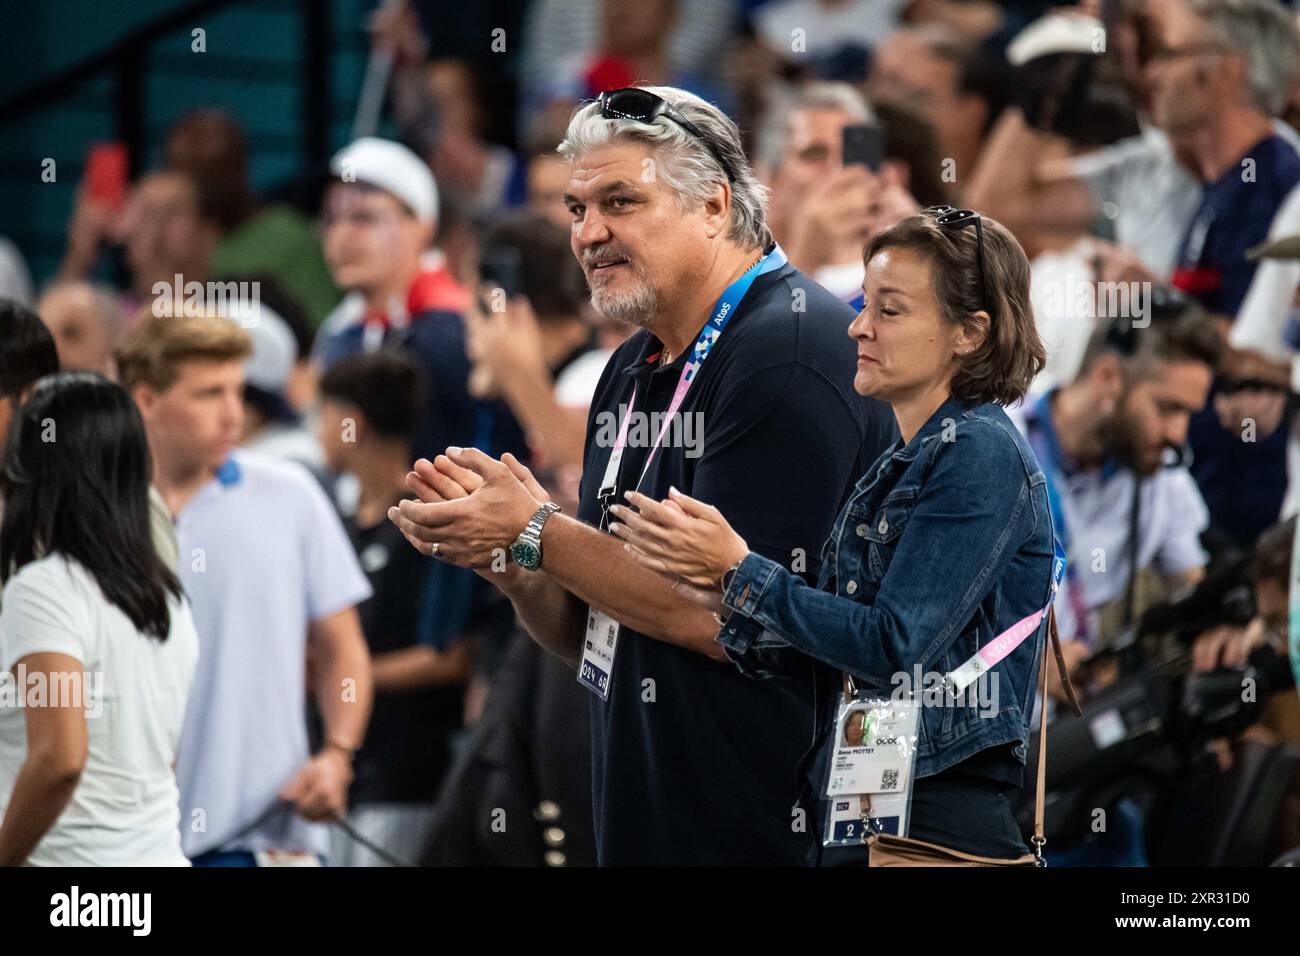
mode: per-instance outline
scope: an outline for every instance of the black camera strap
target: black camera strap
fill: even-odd
[[[1136,584],[1139,571],[1138,562],[1139,546],[1140,502],[1142,477],[1133,471],[1134,484],[1129,515],[1129,524],[1126,546],[1130,573],[1126,588],[1121,630],[1128,630],[1133,624]]]

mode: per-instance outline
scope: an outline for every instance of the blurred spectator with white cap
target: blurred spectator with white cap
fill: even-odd
[[[427,385],[426,397],[411,437],[411,458],[433,458],[450,446],[472,446],[498,454],[508,451],[527,459],[525,436],[501,400],[478,401],[470,394],[465,315],[470,293],[455,279],[442,249],[430,248],[440,223],[441,206],[434,174],[414,152],[397,142],[364,136],[338,152],[329,165],[334,178],[324,195],[322,220],[325,253],[337,283],[348,293],[317,335],[312,363],[324,374],[344,357],[402,346],[420,362]],[[437,610],[433,640],[445,640],[468,625],[476,594],[496,595],[471,572],[440,563],[437,569],[437,596],[429,600]],[[353,483],[340,483],[335,501],[346,510]]]
[[[1200,66],[1208,81],[1207,57],[1214,55],[1209,48],[1170,42],[1165,24],[1171,15],[1188,10],[1184,0],[1156,4],[1147,0],[1125,0],[1116,6],[1116,18],[1105,22],[1079,8],[1058,8],[1027,27],[1007,51],[1016,69],[1054,60],[1069,68],[1071,57],[1114,57],[1139,129],[1111,144],[1072,142],[1056,133],[1053,110],[1026,102],[1008,109],[998,122],[965,197],[966,204],[997,214],[1022,240],[1047,241],[1054,247],[1103,220],[1106,233],[1124,249],[1099,248],[1106,279],[1126,280],[1124,273],[1141,267],[1163,281],[1172,275],[1183,239],[1201,200],[1202,182],[1193,146],[1198,134],[1167,107],[1180,98],[1176,95],[1159,102],[1157,78],[1174,66]],[[1284,68],[1288,59],[1270,47],[1251,68],[1262,77]],[[1283,121],[1274,117],[1271,129],[1294,147],[1300,146],[1300,137]],[[1032,98],[1042,90],[1022,81],[1017,86]],[[1108,53],[1097,51],[1096,35],[1106,34]],[[1221,143],[1222,135],[1200,135],[1204,143]],[[1224,111],[1210,109],[1209,116],[1221,116]],[[1184,103],[1198,99],[1183,95]]]
[[[266,302],[240,300],[225,316],[240,325],[250,337],[251,353],[244,363],[245,376],[243,429],[239,446],[278,458],[298,462],[326,485],[324,456],[321,447],[288,400],[287,392],[298,361],[298,346],[288,321]]]
[[[400,143],[364,136],[338,152],[329,164],[334,180],[325,193],[322,215],[325,253],[336,281],[348,294],[319,330],[312,360],[323,372],[344,356],[375,350],[393,341],[411,348],[427,366],[431,395],[413,442],[413,452],[434,455],[450,445],[469,443],[475,431],[475,406],[466,388],[470,365],[465,353],[465,332],[461,315],[468,302],[468,294],[451,273],[441,252],[431,247],[438,220],[438,192],[433,174],[419,157]]]

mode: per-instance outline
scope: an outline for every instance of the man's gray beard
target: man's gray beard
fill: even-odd
[[[648,326],[656,314],[657,308],[657,296],[654,288],[646,281],[638,276],[634,288],[629,292],[620,294],[602,290],[593,287],[590,301],[594,309],[603,317],[644,328]]]

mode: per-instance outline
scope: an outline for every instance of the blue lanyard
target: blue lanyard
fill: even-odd
[[[648,455],[636,488],[640,487],[664,436],[670,427],[673,417],[679,409],[696,375],[733,316],[738,306],[756,279],[785,265],[787,256],[778,244],[773,249],[724,290],[714,307],[710,319],[702,328],[694,344],[690,358],[683,368],[673,396],[663,420],[663,425]],[[636,397],[636,389],[634,385],[614,448],[607,463],[598,496],[606,510],[608,502],[615,495],[629,425]]]
[[[1025,417],[1030,444],[1044,471],[1046,490],[1058,556],[1064,557],[1070,550],[1070,536],[1057,480],[1061,475],[1059,464],[1059,445],[1051,419],[1048,404],[1050,392],[1039,398],[1033,407],[1032,414]],[[1075,617],[1075,637],[1087,641],[1088,628],[1087,611],[1077,567],[1071,564],[1066,567],[1071,586],[1067,595]]]
[[[786,264],[787,256],[778,244],[725,290],[714,307],[710,321],[701,329],[693,348],[692,356],[683,370],[682,379],[689,385],[703,362],[729,322],[737,307],[753,283],[759,276],[780,268]]]
[[[1032,417],[1026,416],[1030,443],[1044,470],[1050,509],[1054,517],[1054,528],[1067,552],[1071,544],[1056,478],[1060,475],[1058,448],[1054,430],[1050,424],[1050,413],[1046,408],[1051,392],[1039,397],[1033,408]]]

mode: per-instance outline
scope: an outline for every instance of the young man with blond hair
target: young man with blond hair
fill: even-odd
[[[200,662],[185,721],[176,773],[181,793],[183,849],[198,864],[226,865],[323,860],[329,847],[324,822],[345,812],[352,757],[364,738],[372,697],[369,659],[355,609],[371,592],[337,516],[313,479],[300,466],[237,449],[243,414],[243,362],[251,350],[246,332],[228,318],[206,317],[148,317],[130,331],[115,351],[119,378],[142,412],[154,461],[154,482],[175,520],[181,581],[191,600],[200,640]],[[311,679],[323,724],[322,747],[311,755],[305,717],[308,655],[312,658]]]

